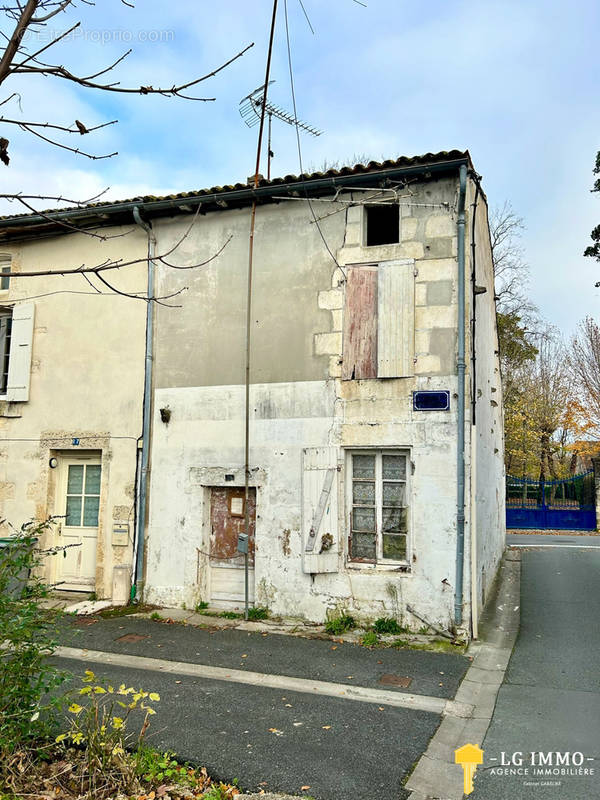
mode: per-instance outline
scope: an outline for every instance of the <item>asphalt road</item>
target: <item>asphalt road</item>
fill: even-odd
[[[308,794],[320,800],[403,800],[408,797],[401,781],[426,748],[441,719],[435,713],[244,684],[107,665],[92,665],[93,670],[116,684],[124,683],[159,692],[162,698],[153,721],[151,742],[160,749],[172,749],[182,758],[207,767],[212,776],[230,780],[237,777],[243,789]],[[74,647],[219,666],[396,691],[452,698],[470,662],[466,657],[407,650],[370,650],[351,644],[231,630],[213,631],[134,618],[105,620],[70,620],[61,643]],[[404,690],[379,682],[384,673],[411,677],[411,685]],[[82,676],[86,662],[56,658],[64,668]]]
[[[589,800],[600,797],[600,672],[597,665],[600,645],[600,552],[563,548],[524,551],[522,557],[520,632],[484,743],[484,767],[478,768],[472,800]],[[582,769],[593,770],[594,775],[552,774],[536,775],[529,754],[533,752],[583,753]],[[522,765],[510,764],[506,769],[528,770],[523,774],[501,775],[492,773],[503,765],[502,752],[505,762],[512,760],[512,753],[522,753]]]

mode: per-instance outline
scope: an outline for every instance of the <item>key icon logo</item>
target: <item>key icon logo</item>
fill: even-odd
[[[473,790],[473,779],[477,766],[483,763],[483,759],[484,751],[476,745],[469,743],[455,750],[455,763],[462,766],[464,777],[464,794],[469,795]]]

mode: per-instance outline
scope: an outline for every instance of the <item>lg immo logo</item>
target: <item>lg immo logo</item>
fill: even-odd
[[[484,751],[476,745],[468,743],[463,746],[455,750],[455,763],[459,764],[463,768],[464,786],[464,794],[469,795],[473,790],[473,779],[478,765],[483,764],[483,759]]]

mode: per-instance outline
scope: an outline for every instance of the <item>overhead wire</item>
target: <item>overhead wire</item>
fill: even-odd
[[[294,125],[296,132],[297,146],[300,174],[304,174],[301,144],[295,90],[291,53],[291,48],[289,30],[288,11],[287,0],[284,0],[284,14],[289,72],[291,93],[295,123]],[[307,191],[306,186],[304,190],[307,202],[318,231],[324,245],[335,265],[344,272],[327,241],[317,218]]]

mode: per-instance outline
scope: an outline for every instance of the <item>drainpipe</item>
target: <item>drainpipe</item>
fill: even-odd
[[[153,356],[153,330],[154,314],[153,303],[148,300],[146,317],[145,370],[143,402],[143,418],[141,466],[138,503],[139,509],[137,529],[136,534],[134,582],[131,591],[131,600],[140,601],[140,586],[143,580],[144,556],[144,535],[145,531],[147,506],[151,416],[152,402]],[[133,209],[134,222],[146,232],[148,241],[148,264],[147,297],[154,298],[154,276],[155,268],[154,261],[156,250],[156,238],[151,226],[142,219],[137,205]]]
[[[466,165],[461,165],[459,172],[459,185],[457,239],[458,277],[458,358],[457,371],[458,375],[457,454],[457,533],[456,556],[455,606],[455,624],[460,627],[462,620],[464,562],[465,493],[465,373],[466,369],[465,354],[465,204],[467,169]]]
[[[471,607],[471,631],[473,640],[478,638],[478,607],[477,576],[478,571],[477,552],[477,439],[476,420],[477,388],[476,363],[477,297],[485,288],[477,286],[476,245],[476,219],[478,198],[481,191],[479,177],[472,172],[476,185],[475,197],[472,206],[472,214],[470,222],[471,232],[471,272],[472,290],[471,299],[472,319],[471,342],[472,364],[471,369],[472,373],[471,388],[472,395],[471,402],[471,452],[470,467],[471,483],[470,490],[471,494],[470,517]]]

